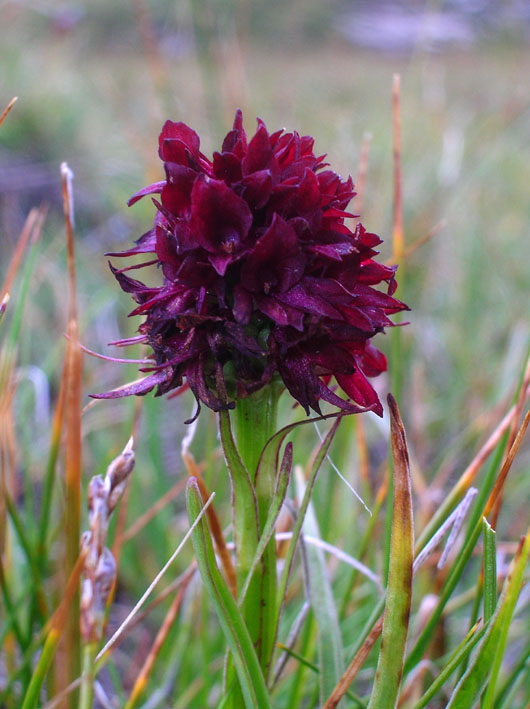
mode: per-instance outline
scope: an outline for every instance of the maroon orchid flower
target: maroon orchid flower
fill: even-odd
[[[283,131],[270,134],[260,119],[255,135],[248,142],[239,110],[232,128],[211,161],[201,153],[199,136],[185,124],[166,121],[159,139],[159,155],[164,164],[166,179],[144,188],[130,199],[129,205],[150,194],[157,209],[154,227],[139,239],[136,246],[112,257],[154,253],[156,257],[139,266],[160,265],[164,283],[152,288],[126,275],[126,269],[111,268],[123,290],[131,294],[138,305],[131,314],[146,316],[139,328],[140,338],[153,349],[153,365],[141,369],[149,375],[136,383],[96,397],[107,398],[146,393],[156,387],[158,396],[188,384],[198,401],[217,411],[234,406],[232,399],[247,396],[279,376],[295,400],[307,411],[319,412],[321,399],[351,413],[368,407],[381,415],[383,409],[369,379],[386,370],[386,358],[371,344],[371,338],[393,324],[388,316],[409,308],[394,297],[396,269],[374,261],[381,240],[358,223],[353,232],[344,221],[353,215],[345,211],[354,194],[352,179],[342,180],[313,150],[313,138]],[[332,377],[349,399],[341,398],[329,384]],[[385,283],[385,291],[373,287]]]

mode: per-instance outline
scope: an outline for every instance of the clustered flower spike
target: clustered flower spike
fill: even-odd
[[[371,344],[371,337],[393,324],[388,316],[408,308],[394,297],[396,268],[374,261],[381,239],[358,223],[353,232],[344,221],[353,215],[345,211],[354,194],[352,178],[343,181],[313,149],[314,138],[280,130],[270,135],[260,118],[255,135],[248,142],[239,109],[232,128],[211,161],[201,153],[199,136],[184,123],[166,122],[159,137],[159,155],[164,164],[165,180],[146,187],[131,198],[129,205],[150,194],[157,209],[153,228],[142,236],[133,248],[110,256],[119,257],[153,253],[157,255],[143,264],[121,269],[110,266],[122,289],[131,294],[138,305],[130,315],[145,315],[138,337],[116,343],[148,342],[153,351],[153,365],[141,369],[150,375],[134,384],[97,396],[105,398],[146,393],[157,387],[157,396],[189,385],[197,400],[215,411],[233,407],[236,400],[262,388],[277,375],[308,414],[310,408],[319,413],[321,399],[348,413],[368,408],[382,415],[382,405],[367,377],[374,377],[386,369],[386,357]],[[163,285],[150,288],[125,272],[155,263],[162,269]],[[340,398],[330,386],[332,376],[349,399]],[[386,293],[373,288],[384,281]]]

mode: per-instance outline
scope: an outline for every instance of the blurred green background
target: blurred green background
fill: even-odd
[[[0,93],[2,107],[15,95],[20,98],[0,131],[0,252],[4,271],[29,208],[46,201],[49,210],[19,346],[20,384],[16,400],[20,463],[31,469],[37,491],[42,472],[38,464],[48,445],[49,423],[60,377],[66,317],[66,266],[60,190],[60,163],[66,160],[73,170],[82,343],[97,351],[115,355],[107,342],[133,334],[139,323],[126,320],[133,304],[112,279],[103,252],[124,249],[150,227],[155,211],[147,199],[128,210],[125,200],[141,187],[164,176],[157,155],[157,136],[165,118],[185,121],[201,135],[203,152],[210,155],[230,128],[236,106],[242,108],[249,134],[260,116],[271,131],[283,126],[316,137],[316,153],[325,153],[336,172],[356,176],[363,136],[370,133],[371,143],[362,217],[364,225],[384,238],[383,258],[390,258],[392,222],[392,77],[399,72],[402,83],[402,153],[406,245],[422,238],[443,221],[446,226],[402,264],[398,295],[411,306],[410,323],[402,332],[404,384],[401,401],[415,462],[428,478],[447,454],[446,480],[460,472],[476,449],[485,412],[506,401],[516,384],[526,353],[529,338],[530,174],[529,12],[526,3],[456,2],[363,3],[316,0],[186,0],[97,0],[69,2],[1,2]],[[189,395],[168,402],[146,397],[137,448],[139,461],[131,490],[131,520],[152,503],[183,473],[178,449],[193,402]],[[134,401],[99,402],[85,413],[85,479],[102,470],[128,439]],[[134,595],[174,549],[175,536],[166,536],[170,526],[179,536],[188,523],[169,506],[127,550],[122,570]],[[85,393],[107,390],[136,377],[136,368],[85,357]],[[515,513],[500,524],[518,536],[527,525],[517,500],[529,498],[521,475],[506,493]],[[374,469],[386,454],[386,444],[375,419],[366,420]],[[202,413],[198,442],[215,436],[212,419]],[[354,456],[344,472],[354,481],[356,476]],[[388,336],[377,343],[388,352]],[[388,384],[383,377],[377,384],[383,393]],[[528,452],[521,457],[520,468],[528,464]],[[133,348],[125,356],[140,356]]]

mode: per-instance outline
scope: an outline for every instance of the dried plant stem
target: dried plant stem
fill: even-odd
[[[209,508],[207,512],[209,527],[213,537],[217,553],[221,561],[227,583],[234,598],[237,598],[237,582],[236,573],[230,553],[228,550],[220,522],[213,504]],[[199,472],[199,469],[193,457],[189,451],[185,450],[182,454],[183,459],[190,477],[196,478],[203,501],[207,500],[209,496],[209,492]]]
[[[65,397],[66,413],[65,520],[66,536],[65,571],[68,576],[75,564],[78,554],[80,531],[81,505],[81,415],[82,354],[79,345],[79,338],[77,312],[73,212],[72,174],[67,164],[63,162],[61,169],[63,205],[66,233],[68,270],[69,276],[69,308],[67,332],[69,336],[66,351],[67,384]],[[79,595],[78,591],[74,596],[70,609],[66,639],[67,681],[72,680],[80,674]],[[72,695],[68,704],[74,709],[76,705],[76,697]]]
[[[132,709],[136,704],[146,686],[157,658],[164,643],[178,615],[186,589],[192,577],[190,574],[181,585],[158,632],[150,651],[138,675],[126,705],[124,709]]]
[[[29,212],[21,232],[6,275],[0,291],[0,299],[4,298],[6,294],[11,292],[12,287],[15,277],[20,265],[24,252],[36,225],[39,215],[39,210],[34,208]]]
[[[2,113],[0,117],[0,126],[2,125],[5,119],[11,110],[18,99],[18,97],[13,97],[6,107]]]
[[[346,693],[357,674],[363,665],[372,648],[378,639],[382,631],[384,615],[381,615],[372,629],[365,641],[352,661],[335,689],[324,705],[322,709],[334,709],[338,704]]]
[[[514,415],[511,423],[506,446],[506,452],[510,451],[517,435],[517,428],[523,410],[528,388],[530,384],[530,355],[525,368],[521,389],[517,400],[514,406]],[[499,514],[502,506],[503,496],[501,492],[496,502],[491,517],[491,526],[496,529]]]

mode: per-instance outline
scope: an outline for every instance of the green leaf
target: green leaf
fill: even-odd
[[[344,657],[342,641],[338,618],[338,614],[333,595],[322,550],[313,546],[308,546],[305,551],[308,567],[310,599],[314,617],[317,625],[317,635],[320,677],[320,701],[322,705],[338,682],[344,671]],[[312,504],[309,501],[302,529],[304,533],[320,538],[320,533]],[[302,469],[298,467],[295,471],[298,496],[302,498],[305,492],[305,482]]]
[[[218,618],[232,656],[241,689],[247,709],[261,708],[266,709],[270,706],[268,694],[259,662],[250,636],[244,621],[225,581],[217,567],[211,536],[204,516],[192,532],[192,540],[199,570],[204,584],[212,600]],[[192,524],[200,513],[203,503],[196,480],[191,476],[187,486],[187,503],[189,519]]]
[[[510,623],[521,588],[523,579],[523,574],[530,550],[530,528],[511,563],[510,568],[496,612],[480,645],[473,662],[456,687],[448,705],[448,709],[471,709],[479,699],[483,691],[486,690],[482,705],[483,709],[490,709],[494,704],[495,686],[506,645],[507,636]]]
[[[471,629],[463,640],[452,654],[435,679],[434,679],[426,692],[414,706],[413,709],[422,709],[428,705],[431,699],[435,697],[441,689],[447,680],[458,667],[470,654],[472,650],[484,635],[486,626],[477,631],[479,624],[475,624]]]
[[[239,604],[241,604],[245,597],[253,574],[258,566],[267,546],[273,537],[277,520],[286,496],[290,480],[292,465],[292,444],[288,443],[286,448],[278,476],[274,493],[267,518],[258,544],[254,558],[246,578],[239,597]]]
[[[405,433],[397,405],[393,397],[389,395],[388,400],[391,418],[391,439],[394,468],[394,491],[389,573],[381,643],[375,680],[369,704],[369,709],[390,709],[396,706],[402,674],[411,603],[414,548],[412,502],[409,462]]]
[[[257,500],[255,490],[248,471],[242,460],[233,438],[230,418],[227,410],[219,413],[219,427],[222,446],[232,485],[232,506],[234,537],[236,552],[236,564],[237,588],[239,593],[251,567],[259,540],[259,528]],[[261,648],[262,634],[261,580],[258,575],[253,575],[250,582],[250,591],[247,595],[242,611],[252,642],[257,648]]]
[[[286,555],[284,562],[284,566],[279,585],[278,604],[276,616],[274,636],[277,638],[282,605],[286,595],[288,582],[294,559],[295,552],[300,535],[305,516],[309,505],[313,488],[322,463],[328,452],[338,427],[342,419],[342,415],[338,415],[331,428],[324,439],[319,448],[316,456],[308,479],[306,485],[304,496],[299,509],[297,518],[293,528],[291,540]],[[279,432],[278,436],[287,430],[293,428],[298,424],[295,424]],[[330,417],[323,417],[317,420],[320,420]]]

